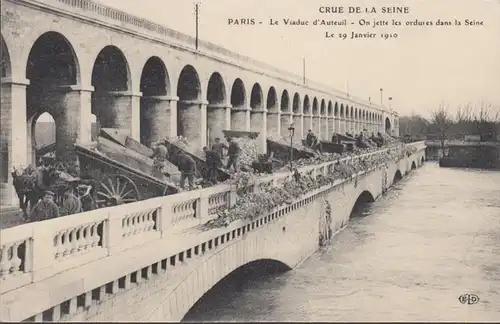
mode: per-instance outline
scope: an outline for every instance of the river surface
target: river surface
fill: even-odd
[[[320,250],[295,269],[284,273],[242,279],[240,274],[222,282],[204,296],[185,317],[185,321],[422,321],[500,321],[500,172],[490,171],[439,168],[436,163],[429,162],[395,185],[392,190],[365,209],[363,215],[352,218],[347,227],[336,236],[330,245]],[[460,304],[458,297],[465,293],[476,294],[480,299],[477,304]]]

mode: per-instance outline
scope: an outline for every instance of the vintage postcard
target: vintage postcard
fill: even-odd
[[[34,322],[180,322],[324,321],[328,322],[497,321],[500,317],[500,20],[500,0],[337,0],[1,0],[0,219],[0,320]]]

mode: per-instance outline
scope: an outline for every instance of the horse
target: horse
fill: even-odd
[[[28,219],[28,215],[27,211],[28,207],[32,208],[39,200],[43,195],[45,190],[48,190],[55,181],[63,178],[63,181],[68,181],[61,176],[62,172],[57,170],[53,167],[35,169],[32,165],[21,171],[14,167],[11,174],[13,179],[13,185],[19,200],[19,205],[23,213],[23,217],[26,221]]]

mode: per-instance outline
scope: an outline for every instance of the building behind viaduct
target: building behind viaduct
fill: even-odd
[[[194,38],[112,8],[86,0],[2,0],[1,13],[2,86],[1,103],[1,202],[3,206],[16,203],[10,172],[13,167],[26,166],[34,163],[34,125],[41,114],[47,112],[54,118],[56,127],[56,156],[65,162],[74,159],[74,144],[91,142],[91,114],[95,115],[100,126],[127,129],[132,137],[148,145],[166,137],[182,135],[198,146],[204,146],[216,137],[221,137],[223,129],[260,131],[260,150],[265,150],[265,139],[270,136],[288,136],[288,127],[293,122],[300,138],[310,128],[323,139],[329,138],[333,132],[385,131],[391,134],[398,134],[397,114],[381,107],[307,80],[303,82],[302,78],[203,41],[194,50]]]

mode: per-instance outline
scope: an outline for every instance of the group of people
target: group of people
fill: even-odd
[[[229,145],[222,143],[219,138],[215,138],[215,141],[212,145],[210,149],[208,147],[204,147],[203,150],[205,152],[205,156],[207,164],[207,171],[204,176],[205,180],[212,184],[216,184],[218,181],[218,169],[224,167],[222,161],[224,154],[224,150],[227,150],[228,161],[225,168],[230,171],[232,166],[236,173],[239,169],[238,163],[241,150],[238,144],[233,138],[227,137],[226,139]]]
[[[355,135],[355,136],[346,131],[346,136],[355,140],[356,146],[361,148],[365,148],[371,145],[376,145],[380,147],[385,143],[385,141],[381,133],[379,131],[376,136],[373,132],[369,138],[366,138],[362,132]],[[311,129],[309,129],[306,138],[306,145],[311,148],[317,150],[321,151],[321,144],[317,136],[313,133]],[[341,140],[336,133],[333,133],[331,141],[334,143],[339,143],[340,145]]]
[[[72,186],[68,187],[64,193],[61,206],[59,207],[54,201],[54,192],[47,190],[43,193],[43,197],[31,208],[28,221],[33,222],[46,220],[56,218],[62,216],[66,216],[88,211],[93,210],[97,208],[94,199],[90,193],[92,188],[90,185],[81,184],[76,187],[76,195]]]
[[[198,171],[196,168],[196,163],[193,158],[181,150],[178,150],[170,156],[165,145],[160,142],[156,146],[151,157],[154,161],[152,171],[153,176],[162,179],[165,175],[169,176],[165,169],[167,160],[175,164],[181,173],[179,187],[184,190],[186,178],[188,182],[188,190],[194,189],[194,178]],[[223,167],[222,160],[224,156],[224,150],[227,150],[228,160],[226,167],[229,171],[233,167],[234,171],[238,172],[238,160],[241,150],[238,144],[233,139],[228,137],[227,140],[229,145],[222,143],[219,138],[216,138],[210,149],[207,147],[203,147],[207,168],[202,176],[204,180],[215,185],[218,181],[218,169]]]

